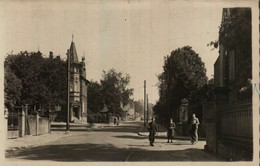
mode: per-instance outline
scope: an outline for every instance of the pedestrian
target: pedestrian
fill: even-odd
[[[169,143],[170,138],[171,140],[171,144],[174,136],[174,132],[175,124],[172,119],[170,119],[170,123],[168,129],[167,136],[168,140],[167,143]]]
[[[116,125],[117,121],[116,117],[114,117],[114,125]]]
[[[191,126],[190,130],[191,138],[191,143],[193,144],[197,142],[198,140],[198,126],[200,123],[199,124],[199,119],[197,118],[195,114],[192,115]]]
[[[155,146],[153,144],[155,139],[156,129],[157,131],[157,126],[153,117],[152,120],[149,124],[148,126],[149,136],[150,146]]]

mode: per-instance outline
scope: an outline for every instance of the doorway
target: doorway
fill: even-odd
[[[79,119],[78,107],[73,107],[73,113],[74,117],[78,118]]]

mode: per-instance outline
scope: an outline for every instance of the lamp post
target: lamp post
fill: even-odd
[[[67,114],[66,129],[66,133],[69,133],[70,128],[69,124],[70,118],[70,51],[68,48],[67,53]]]

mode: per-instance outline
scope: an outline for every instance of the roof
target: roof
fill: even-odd
[[[75,43],[73,41],[71,42],[70,51],[70,57],[71,63],[78,63],[78,56],[77,55]]]

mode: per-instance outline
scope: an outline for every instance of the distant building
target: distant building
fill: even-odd
[[[130,100],[128,104],[129,104],[128,117],[130,119],[134,119],[135,117],[135,109],[133,100]]]
[[[82,61],[80,62],[79,63],[78,58],[75,44],[72,40],[71,45],[69,50],[70,52],[70,120],[75,122],[80,121],[87,121],[87,85],[89,82],[86,78],[85,57],[82,57]]]
[[[133,100],[130,99],[128,103],[125,105],[124,106],[122,102],[121,101],[120,105],[123,111],[124,112],[125,112],[124,116],[122,118],[125,120],[134,119],[135,117],[135,109]]]

